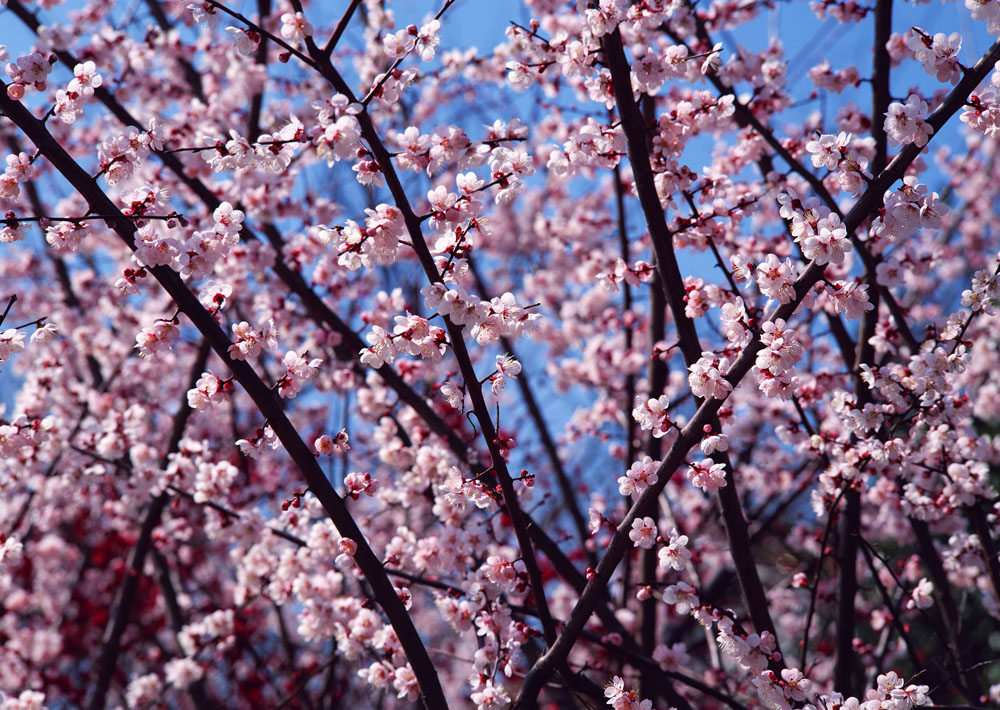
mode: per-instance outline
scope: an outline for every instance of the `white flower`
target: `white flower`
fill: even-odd
[[[440,392],[447,402],[455,409],[462,409],[465,397],[464,392],[461,388],[452,382],[448,381],[441,385]]]
[[[233,41],[237,50],[241,55],[250,56],[254,54],[260,43],[260,37],[255,33],[251,34],[237,27],[229,26],[224,30],[229,34]]]
[[[164,674],[168,684],[182,690],[186,689],[194,682],[200,679],[203,675],[203,669],[197,662],[190,658],[178,658],[168,662],[164,668]]]
[[[923,118],[928,112],[928,104],[915,94],[911,94],[908,98],[906,105],[896,102],[890,104],[884,123],[884,129],[891,144],[896,145],[914,143],[922,148],[927,143],[934,130]]]
[[[704,490],[706,493],[713,494],[723,487],[727,486],[725,467],[723,463],[716,463],[710,459],[705,459],[700,463],[692,463],[689,472],[689,476],[692,484]]]
[[[693,394],[697,397],[706,398],[725,399],[732,390],[732,385],[724,376],[718,366],[718,359],[713,352],[704,352],[699,360],[690,366],[688,381]]]
[[[815,260],[818,265],[830,263],[842,264],[851,247],[846,228],[836,214],[832,214],[818,223],[818,232],[801,240],[803,253],[809,260]]]
[[[280,33],[283,38],[296,42],[300,42],[313,34],[313,28],[300,11],[293,13],[286,13],[281,16],[282,25]]]
[[[497,372],[505,377],[513,378],[518,376],[522,369],[521,363],[510,355],[496,355],[496,366]]]
[[[687,562],[692,557],[692,553],[686,547],[689,541],[688,536],[679,534],[675,527],[670,532],[667,546],[660,549],[658,553],[659,565],[660,569],[664,570],[671,569],[678,571],[682,570]]]
[[[630,539],[634,542],[634,546],[646,549],[651,549],[655,543],[658,533],[655,521],[651,517],[647,517],[635,519],[632,524],[632,528],[629,534]]]
[[[934,587],[933,583],[924,577],[912,591],[911,596],[906,605],[907,609],[926,609],[931,607],[934,603],[933,597]]]

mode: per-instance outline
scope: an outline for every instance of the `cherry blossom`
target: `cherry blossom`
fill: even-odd
[[[819,264],[824,264],[828,263],[839,264],[843,263],[845,256],[851,249],[846,229],[834,213],[819,222],[816,233],[805,237],[802,241],[802,250],[806,258],[814,260]]]
[[[885,120],[884,127],[890,141],[894,145],[913,143],[922,147],[927,143],[932,132],[930,125],[923,119],[928,111],[928,104],[915,94],[911,94],[905,104],[897,102],[890,104]]]
[[[237,27],[229,26],[224,29],[231,37],[238,52],[245,56],[251,56],[256,50],[260,43],[260,38],[256,32],[250,31],[249,32]]]
[[[187,688],[194,682],[200,679],[203,674],[203,670],[193,659],[185,658],[179,658],[168,662],[165,668],[165,679],[168,684],[183,690]]]
[[[713,462],[711,459],[705,459],[700,463],[692,463],[688,474],[692,484],[708,493],[715,493],[721,488],[727,485],[725,468],[725,464]]]
[[[256,358],[265,350],[277,348],[278,334],[273,319],[269,319],[262,329],[258,330],[253,328],[250,324],[245,321],[231,325],[235,343],[229,347],[229,356],[239,360]]]
[[[924,577],[913,591],[910,598],[907,602],[907,609],[928,609],[934,604],[932,595],[934,590],[933,584]]]
[[[921,30],[915,28],[907,43],[908,47],[912,50],[917,61],[921,62],[926,72],[930,75],[935,76],[938,81],[956,83],[961,76],[962,68],[958,61],[957,56],[962,44],[962,39],[960,34],[956,32],[946,35],[942,33],[937,33],[932,36]]]
[[[657,536],[657,528],[651,516],[634,520],[629,536],[636,547],[641,547],[645,549],[649,549],[653,547]]]
[[[0,367],[10,359],[12,355],[23,352],[25,345],[25,333],[16,329],[10,328],[0,332]]]
[[[996,470],[1000,466],[998,358],[1000,62],[1000,3],[969,0],[943,13],[913,2],[834,0],[782,4],[746,2],[528,0],[471,10],[460,2],[144,3],[3,1],[18,49],[0,48],[7,75],[0,229],[0,492],[1,707],[410,707],[503,710],[575,704],[618,709],[981,707],[1000,698],[987,640],[1000,618]]]
[[[300,42],[305,38],[313,34],[313,27],[306,19],[302,12],[296,12],[294,13],[286,13],[281,16],[281,36],[294,42]]]
[[[642,492],[651,485],[655,484],[658,479],[656,472],[660,462],[653,460],[646,455],[642,460],[633,462],[625,476],[618,478],[619,492],[623,495],[633,495]]]
[[[696,363],[691,366],[688,381],[693,394],[698,397],[711,397],[717,399],[724,399],[732,389],[732,384],[725,379],[722,369],[726,366],[712,353],[706,351]]]
[[[663,437],[670,429],[672,424],[667,413],[669,401],[665,394],[656,399],[650,399],[644,403],[638,400],[631,414],[643,430],[650,430],[657,437]]]
[[[666,546],[659,549],[658,553],[659,565],[661,569],[671,569],[679,571],[683,570],[685,565],[692,558],[692,553],[686,547],[689,541],[688,536],[679,534],[674,527],[670,533]]]

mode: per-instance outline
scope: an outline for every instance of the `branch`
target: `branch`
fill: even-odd
[[[546,421],[532,389],[524,369],[515,379],[526,407],[537,430],[543,446],[551,465],[570,515],[574,522],[581,546],[585,551],[587,542],[591,537],[587,523],[581,510],[574,490]],[[471,273],[482,298],[488,298],[486,287],[471,255],[466,257]],[[519,359],[511,341],[507,336],[500,336],[501,347],[514,358]]]
[[[740,127],[751,126],[765,141],[789,166],[791,170],[803,178],[830,209],[839,216],[844,217],[841,210],[819,178],[793,157],[775,136],[771,130],[762,123],[748,106],[741,103],[734,90],[726,85],[716,75],[709,75],[708,78],[721,95],[733,96],[734,118]],[[879,287],[879,291],[886,302],[901,334],[912,352],[919,350],[919,344],[905,320],[905,315],[888,288]],[[860,240],[855,233],[855,229],[848,229],[848,234],[866,267],[874,270],[875,260],[868,250],[866,243]],[[703,24],[699,19],[697,27],[700,37],[711,46],[711,41]],[[678,36],[668,29],[668,33],[676,42],[683,42]],[[879,123],[873,115],[872,124]],[[882,166],[876,164],[876,171]]]
[[[248,117],[247,140],[253,143],[260,134],[260,120],[263,103],[264,86],[260,90],[254,93],[251,99]],[[260,41],[254,53],[254,62],[258,65],[267,65],[267,47],[268,37],[260,34]],[[265,18],[271,13],[271,0],[257,0],[257,12],[259,21],[263,23]]]
[[[356,355],[365,346],[357,334],[339,318],[305,282],[301,275],[289,268],[277,257],[274,270],[290,290],[300,296],[314,320],[326,323],[344,338],[344,345],[353,348],[351,355],[339,355],[345,360],[360,368]],[[405,402],[414,409],[435,433],[445,439],[452,450],[462,461],[470,462],[468,444],[438,416],[423,399],[390,366],[384,365],[376,371],[387,385]],[[165,166],[210,209],[215,209],[221,202],[214,192],[198,179],[191,176],[173,154],[159,152],[158,156]],[[567,579],[577,570],[541,526],[535,523],[526,515],[528,531],[535,544],[545,547],[547,557],[561,570],[560,575]],[[95,96],[125,125],[144,130],[144,126],[102,86],[95,89]],[[8,7],[36,34],[41,24],[37,17],[23,6],[20,0],[10,0]],[[56,55],[63,64],[71,68],[79,62],[71,53],[57,50]],[[264,230],[273,245],[275,236],[280,240],[277,230],[265,225]],[[244,224],[243,233],[251,237],[257,236]],[[341,84],[350,95],[350,89],[341,80]]]
[[[551,644],[556,636],[554,623],[550,614],[541,576],[528,531],[528,519],[521,508],[504,458],[500,451],[498,436],[462,334],[463,328],[454,324],[448,316],[444,318],[453,351],[491,456],[491,465],[497,474],[504,504],[508,512],[525,565],[532,594],[538,607],[546,641]],[[356,117],[360,126],[362,136],[368,144],[396,204],[401,213],[413,247],[428,280],[433,283],[443,282],[422,233],[421,220],[414,212],[393,165],[391,157],[381,140],[366,106]],[[316,68],[335,89],[353,103],[357,100],[351,89],[326,57],[311,45]],[[450,6],[452,0],[446,0],[443,10]]]
[[[83,312],[79,299],[74,291],[68,268],[64,260],[59,254],[46,250],[47,255],[52,263],[65,300],[66,305],[73,309],[81,316],[87,315]],[[36,216],[41,216],[47,212],[41,200],[35,180],[31,179],[24,184],[29,203]],[[85,356],[93,387],[100,388],[104,380],[99,361],[90,352]],[[17,137],[13,133],[7,137],[12,151],[16,154],[21,152]]]
[[[97,664],[97,677],[89,705],[92,710],[102,710],[106,705],[106,697],[114,672],[117,668],[122,636],[128,625],[133,604],[148,554],[152,548],[152,533],[158,525],[170,498],[166,493],[161,493],[151,501],[143,519],[140,531],[129,557],[128,567],[124,576],[105,630],[100,654]],[[207,341],[202,341],[189,373],[187,386],[184,391],[179,409],[173,420],[172,429],[168,444],[158,463],[159,468],[164,469],[169,461],[169,456],[177,451],[192,410],[188,405],[186,395],[187,389],[194,387],[205,368],[210,352]]]
[[[606,593],[606,585],[631,543],[628,536],[633,521],[654,506],[657,498],[686,457],[688,451],[701,440],[703,426],[715,418],[724,400],[711,399],[702,403],[678,437],[657,471],[658,482],[647,488],[618,526],[602,558],[577,603],[558,640],[528,674],[514,705],[518,710],[530,707],[541,688],[559,663],[564,661],[602,595]],[[907,145],[881,174],[876,177],[844,219],[848,231],[856,229],[881,203],[885,191],[900,178],[922,149],[914,145]],[[1000,56],[1000,41],[997,41],[964,77],[938,108],[927,119],[936,134],[944,123],[962,107],[967,97],[990,71]],[[815,284],[822,278],[825,268],[812,262],[794,284],[795,297],[790,301],[776,308],[768,320],[788,319]],[[726,374],[726,378],[735,388],[752,368],[757,354],[763,347],[759,335],[755,335]]]
[[[332,54],[346,29],[356,9],[361,4],[362,0],[351,0],[350,4],[345,12],[327,43],[322,50],[322,54],[325,58],[329,58]]]
[[[423,703],[430,710],[445,709],[447,705],[436,671],[414,625],[376,556],[342,500],[333,489],[309,448],[286,416],[276,395],[259,377],[248,363],[232,359],[229,354],[229,338],[174,271],[166,267],[153,267],[148,270],[169,294],[179,308],[199,330],[250,397],[266,419],[342,536],[354,540],[358,546],[355,559],[372,588],[374,598],[381,605],[397,635],[419,683]],[[109,222],[131,251],[135,249],[135,227],[133,221],[122,214],[96,183],[55,140],[44,126],[21,104],[8,98],[5,84],[0,84],[0,110],[29,137],[40,151],[87,201],[91,209],[107,215],[119,215]]]
[[[353,354],[340,356],[360,368],[356,355],[365,345],[357,334],[333,312],[307,284],[298,272],[294,272],[277,257],[273,269],[290,290],[299,295],[314,321],[326,323],[344,338],[342,345],[353,348]],[[386,384],[405,402],[414,409],[435,433],[445,439],[453,452],[463,461],[470,462],[468,447],[465,441],[434,412],[422,397],[418,394],[387,364],[376,371]],[[540,546],[564,579],[569,580],[581,575],[544,529],[527,516],[529,533],[534,543]],[[156,154],[166,167],[210,209],[215,209],[221,202],[217,195],[202,182],[191,176],[173,154],[161,152]],[[146,129],[105,87],[98,87],[94,94],[120,122],[141,130]],[[41,24],[37,17],[23,6],[20,0],[9,0],[8,7],[36,34]],[[56,50],[56,57],[71,70],[79,62],[70,52]],[[273,245],[275,236],[280,240],[277,230],[264,224],[264,230]],[[252,238],[257,237],[245,224],[242,232]],[[611,611],[604,607],[608,617]],[[275,256],[280,257],[280,249]]]
[[[686,315],[684,280],[673,249],[672,234],[667,226],[664,212],[657,193],[646,140],[647,128],[633,97],[630,66],[624,52],[620,33],[617,29],[602,39],[602,45],[611,76],[622,127],[626,136],[629,159],[634,175],[636,188],[652,241],[660,282],[672,314],[685,364],[690,367],[700,359],[702,351],[694,321]],[[718,499],[722,512],[733,561],[748,610],[758,632],[766,630],[775,635],[775,628],[768,609],[766,594],[754,563],[747,525],[738,494],[732,464],[727,453],[717,452],[712,458],[725,465],[727,485],[719,490]],[[717,432],[722,430],[720,420],[714,414],[707,423]]]
[[[836,624],[835,659],[833,678],[834,688],[846,696],[855,694],[855,654],[853,646],[856,620],[855,601],[858,592],[857,557],[861,518],[861,492],[849,482],[845,497],[845,510],[841,522],[838,553],[839,568]],[[891,62],[886,45],[891,34],[892,0],[878,0],[875,10],[874,49],[872,132],[876,145],[873,172],[881,172],[885,165],[887,154],[887,138],[881,118],[887,110],[891,98],[889,79]],[[874,364],[875,352],[869,340],[874,336],[878,318],[880,292],[876,278],[875,259],[866,259],[865,277],[868,284],[872,309],[862,314],[853,366],[856,404],[859,409],[872,402],[872,393],[860,374],[862,366]]]

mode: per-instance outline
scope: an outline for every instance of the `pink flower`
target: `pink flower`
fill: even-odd
[[[806,150],[810,153],[813,167],[824,167],[829,170],[835,170],[838,166],[851,139],[851,134],[841,133],[837,136],[829,135],[822,135],[817,139],[806,143]]]
[[[679,670],[685,668],[690,661],[691,657],[687,652],[686,644],[679,642],[668,647],[662,644],[658,645],[654,650],[652,656],[653,660],[657,662],[663,670]]]
[[[700,447],[704,455],[709,456],[718,451],[724,451],[728,450],[729,444],[729,439],[727,435],[721,433],[717,434],[709,434],[701,442]]]
[[[285,368],[285,374],[278,380],[278,390],[281,397],[286,398],[295,397],[300,391],[305,382],[312,379],[316,376],[323,361],[317,358],[309,360],[294,351],[288,351],[281,361]]]
[[[300,11],[293,13],[286,13],[281,16],[282,25],[280,31],[281,36],[295,43],[300,42],[313,34],[313,28]]]
[[[12,178],[18,182],[26,182],[32,179],[35,171],[30,157],[26,153],[22,152],[17,155],[10,155],[6,156],[6,162],[7,166],[4,174]]]
[[[632,415],[643,430],[651,430],[654,436],[659,438],[665,435],[672,426],[667,411],[669,400],[665,394],[655,399],[650,399],[642,404],[641,397],[637,399]]]
[[[152,327],[141,330],[136,337],[136,346],[141,357],[154,358],[159,353],[170,348],[172,342],[179,334],[177,326],[171,321],[159,320]]]
[[[839,264],[843,263],[845,256],[851,249],[850,241],[847,236],[847,231],[836,214],[832,214],[818,223],[818,232],[801,240],[803,252],[807,259],[814,260],[820,265],[828,263]]]
[[[638,518],[633,521],[631,530],[628,537],[633,541],[634,546],[648,549],[652,548],[656,540],[658,533],[656,525],[653,519],[649,516],[640,519]]]
[[[219,377],[206,371],[196,382],[196,387],[187,391],[187,400],[190,407],[194,409],[207,409],[228,400],[228,395],[232,385],[219,379]]]
[[[958,56],[962,43],[961,35],[956,32],[949,35],[937,33],[932,37],[915,27],[907,42],[908,48],[912,50],[917,61],[921,62],[925,71],[939,81],[955,84],[961,78],[962,68],[958,60]]]
[[[103,85],[103,78],[97,73],[95,63],[91,60],[74,66],[74,79],[69,83],[68,90],[71,92],[77,93],[84,97],[89,97],[93,95],[95,89]]]
[[[669,537],[667,545],[659,550],[658,554],[659,566],[662,570],[672,569],[676,571],[682,571],[687,563],[692,557],[692,553],[686,547],[689,540],[688,536],[679,534],[676,528],[672,528]]]
[[[251,34],[240,28],[230,26],[225,29],[226,33],[230,35],[239,54],[246,56],[250,56],[254,54],[260,42],[259,34],[255,33]]]
[[[4,572],[4,568],[9,568],[18,565],[22,559],[23,545],[19,540],[13,537],[7,537],[0,545],[0,575]]]
[[[868,285],[854,281],[845,284],[839,281],[835,286],[837,287],[832,297],[836,313],[845,313],[848,319],[858,319],[866,312],[874,309],[874,305],[870,303],[868,296]]]
[[[804,701],[807,693],[811,691],[811,682],[805,678],[800,670],[796,668],[785,668],[781,670],[783,694],[787,698],[794,701]]]
[[[655,461],[647,455],[640,460],[633,462],[625,476],[618,478],[619,492],[624,496],[640,494],[648,487],[657,483],[658,479],[656,471],[661,462]]]
[[[493,680],[489,679],[482,688],[471,695],[471,701],[477,705],[477,710],[504,710],[510,705],[510,698],[505,688],[501,685],[495,685]]]
[[[224,237],[233,237],[238,234],[241,228],[244,217],[243,211],[235,209],[229,202],[223,202],[213,211],[213,217],[215,221],[214,230],[216,233]]]
[[[906,104],[895,102],[890,105],[885,119],[884,128],[891,144],[894,145],[914,143],[919,146],[925,146],[933,132],[932,127],[922,118],[928,114],[928,104],[915,94],[911,94],[908,98]]]
[[[690,366],[688,381],[692,392],[695,396],[705,398],[725,399],[732,390],[732,385],[723,375],[719,368],[719,360],[712,352],[705,352],[697,362]]]
[[[441,26],[440,21],[434,18],[420,27],[417,35],[414,49],[420,56],[423,61],[428,62],[434,58],[435,54],[435,49],[440,42],[438,34]]]
[[[700,488],[709,494],[713,494],[723,487],[727,485],[725,468],[724,464],[714,462],[710,459],[705,459],[699,464],[692,463],[689,472],[689,477],[693,485]]]
[[[256,330],[245,321],[233,325],[232,330],[236,342],[229,348],[228,352],[233,359],[242,360],[258,357],[262,351],[277,348],[277,332],[273,320],[269,320],[262,330]]]
[[[181,690],[188,688],[194,682],[202,678],[203,674],[203,668],[194,660],[190,658],[178,658],[167,662],[164,668],[164,672],[165,678],[168,684]]]
[[[25,347],[25,335],[23,331],[13,328],[9,328],[0,333],[0,365],[10,359],[11,355],[22,352]]]
[[[934,603],[933,595],[934,589],[934,584],[924,577],[912,591],[910,597],[907,601],[906,606],[907,609],[926,609],[931,607]]]
[[[378,489],[378,481],[372,478],[370,474],[366,472],[351,472],[345,478],[345,486],[347,493],[351,498],[356,499],[363,493],[368,496],[374,496]]]
[[[700,600],[696,594],[693,586],[684,582],[680,582],[665,587],[662,598],[665,603],[673,605],[678,613],[683,614],[696,607],[700,604]]]

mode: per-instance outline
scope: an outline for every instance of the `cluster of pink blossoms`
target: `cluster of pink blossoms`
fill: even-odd
[[[925,13],[891,0],[817,0],[807,5],[703,0],[536,0],[492,9],[504,18],[478,50],[461,24],[462,4],[359,0],[342,6],[281,0],[251,9],[221,2],[148,2],[130,10],[99,0],[72,6],[6,0],[7,18],[35,33],[30,49],[5,66],[6,167],[0,179],[0,279],[10,292],[0,318],[0,710],[76,707],[325,707],[329,705],[513,710],[575,703],[616,709],[906,710],[930,704],[980,708],[1000,703],[1000,681],[988,645],[1000,618],[998,370],[1000,44],[971,56],[983,33],[1000,35],[1000,1],[964,0],[950,13]],[[757,27],[787,27],[830,19],[874,48],[872,64]]]

